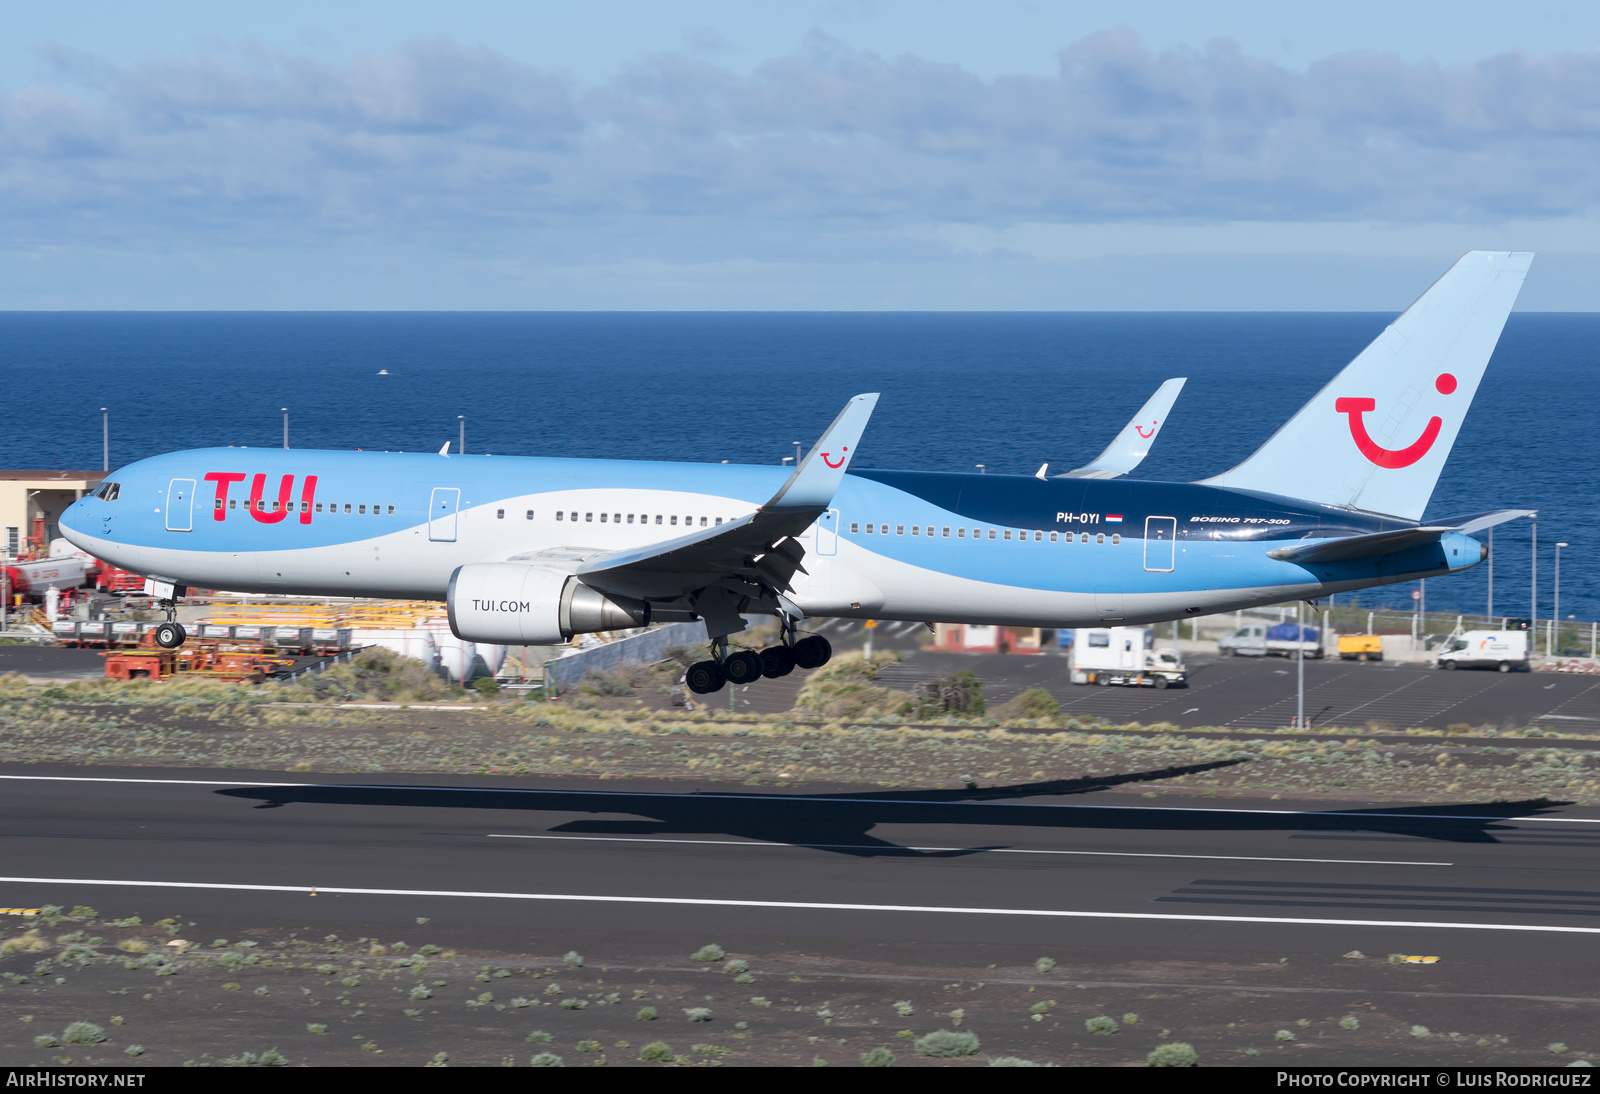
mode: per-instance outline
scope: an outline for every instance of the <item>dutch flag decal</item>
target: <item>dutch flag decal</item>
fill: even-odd
[[[1123,523],[1123,516],[1120,514],[1107,514],[1106,519],[1107,523]]]

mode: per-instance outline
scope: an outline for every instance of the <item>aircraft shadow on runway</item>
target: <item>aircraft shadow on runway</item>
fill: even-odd
[[[1249,762],[1230,760],[1112,776],[963,789],[895,790],[859,793],[807,795],[702,792],[669,793],[330,784],[240,787],[217,790],[218,795],[258,801],[260,810],[299,804],[359,807],[486,809],[518,814],[518,821],[536,821],[539,813],[627,814],[636,819],[572,820],[541,830],[548,834],[672,838],[716,836],[820,849],[852,856],[956,857],[1007,847],[1007,842],[956,848],[921,848],[884,840],[869,834],[878,825],[946,825],[1159,832],[1206,831],[1379,834],[1460,843],[1498,843],[1499,820],[1539,815],[1571,803],[1536,800],[1322,812],[1042,803],[1031,799],[1092,793],[1123,785],[1157,781]]]

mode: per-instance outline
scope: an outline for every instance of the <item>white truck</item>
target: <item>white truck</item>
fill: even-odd
[[[1219,652],[1226,656],[1283,656],[1292,658],[1298,653],[1309,659],[1322,658],[1323,652],[1318,630],[1312,627],[1300,627],[1293,623],[1270,625],[1263,623],[1251,623],[1240,627],[1234,632],[1218,640]]]
[[[1087,685],[1167,688],[1187,686],[1186,668],[1177,649],[1153,649],[1154,636],[1151,628],[1135,627],[1078,628],[1074,636],[1071,679],[1074,684]]]
[[[1492,668],[1502,672],[1529,671],[1528,635],[1527,631],[1468,631],[1456,637],[1437,655],[1436,667],[1440,669],[1475,668]]]

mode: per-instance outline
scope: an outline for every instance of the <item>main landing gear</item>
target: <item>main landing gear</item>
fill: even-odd
[[[810,669],[822,666],[831,659],[831,645],[821,635],[811,635],[795,641],[792,630],[785,629],[784,643],[760,651],[744,650],[728,653],[726,638],[715,639],[712,644],[713,659],[694,663],[687,671],[685,681],[690,691],[699,694],[714,693],[730,682],[737,686],[748,685],[763,677],[776,678],[787,675],[796,668]]]

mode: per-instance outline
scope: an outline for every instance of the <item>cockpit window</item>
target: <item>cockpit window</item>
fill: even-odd
[[[108,481],[101,484],[101,486],[95,491],[94,496],[104,501],[116,501],[119,495],[120,487],[117,483]]]

